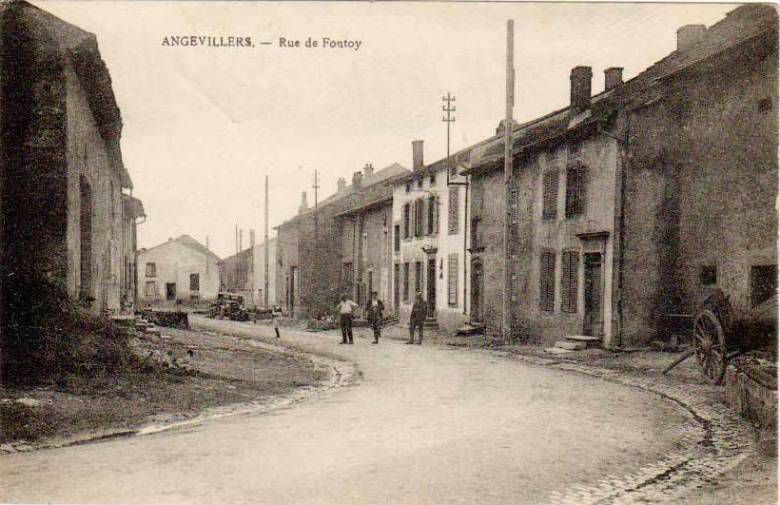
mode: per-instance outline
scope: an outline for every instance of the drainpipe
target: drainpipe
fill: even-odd
[[[466,176],[465,191],[464,214],[464,229],[463,252],[463,259],[464,263],[463,270],[463,276],[464,280],[463,285],[463,315],[468,316],[467,303],[468,272],[467,267],[471,264],[467,259],[468,248],[469,216],[469,176]]]

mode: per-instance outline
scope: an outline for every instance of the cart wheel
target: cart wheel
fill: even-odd
[[[694,348],[696,356],[706,378],[715,385],[720,384],[725,374],[727,359],[725,336],[722,325],[714,313],[706,309],[696,316],[694,324]]]

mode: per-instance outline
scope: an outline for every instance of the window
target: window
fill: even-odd
[[[427,221],[427,234],[431,235],[435,234],[436,201],[435,195],[428,198]]]
[[[403,301],[408,303],[409,299],[409,271],[410,267],[408,262],[403,264]]]
[[[422,262],[418,261],[415,264],[415,294],[422,291],[423,273],[423,266]]]
[[[449,234],[457,234],[459,229],[459,186],[450,186],[449,190],[448,221],[448,230]]]
[[[407,183],[405,187],[405,192],[408,193],[411,191],[411,184],[409,183]]]
[[[561,297],[561,312],[576,313],[577,309],[578,279],[579,255],[578,251],[566,251],[562,253]]]
[[[393,293],[393,297],[394,307],[397,311],[400,304],[400,281],[401,283],[400,274],[400,264],[396,263],[394,264]]]
[[[551,171],[544,174],[543,185],[543,219],[555,219],[557,215],[558,176],[558,171]]]
[[[422,188],[423,186],[423,178],[421,177],[420,176],[417,180],[417,186],[418,188]]]
[[[751,305],[754,307],[759,305],[770,299],[777,291],[777,265],[756,265],[751,267],[750,275],[751,293]]]
[[[543,251],[541,255],[540,262],[540,308],[544,311],[553,311],[555,298],[555,253],[552,251]]]
[[[772,110],[772,98],[770,97],[766,97],[760,100],[759,99],[757,109],[758,107],[758,112],[767,112]]]
[[[199,291],[199,273],[193,273],[191,274],[190,275],[190,291]]]
[[[572,165],[567,168],[566,177],[566,205],[565,212],[567,218],[582,215],[585,201],[585,168],[582,164],[578,163]]]
[[[151,262],[146,264],[146,277],[156,277],[156,263]]]
[[[373,271],[370,270],[366,273],[368,273],[367,292],[367,297],[371,297],[370,296],[374,289],[373,284]]]
[[[394,228],[394,251],[396,252],[400,252],[400,225],[395,225]]]
[[[717,285],[717,267],[714,265],[705,265],[701,267],[700,274],[700,284],[705,287],[713,287]]]
[[[145,296],[149,297],[153,297],[157,296],[158,292],[157,285],[156,281],[147,281],[145,285]]]
[[[431,174],[429,180],[429,184],[430,186],[434,186],[436,182],[436,174],[434,173],[435,174]]]
[[[403,236],[405,239],[410,237],[410,204],[406,203],[403,207],[403,229],[404,233]]]
[[[455,307],[458,303],[458,256],[456,253],[448,255],[448,304]]]

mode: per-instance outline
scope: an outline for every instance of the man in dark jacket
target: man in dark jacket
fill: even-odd
[[[366,306],[366,312],[367,319],[373,329],[374,339],[373,344],[378,344],[382,326],[384,306],[382,301],[378,299],[378,293],[373,290],[371,297]]]
[[[421,345],[423,338],[423,327],[427,312],[427,305],[422,297],[422,293],[418,292],[416,295],[412,310],[410,317],[409,329],[410,337],[406,344],[414,344],[414,332],[415,328],[418,328],[418,340],[417,344]]]

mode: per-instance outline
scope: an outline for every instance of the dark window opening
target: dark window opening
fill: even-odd
[[[395,225],[394,228],[394,251],[396,252],[400,252],[400,225]]]
[[[430,196],[428,199],[427,220],[427,234],[432,236],[435,232],[435,220],[436,202],[434,196]]]
[[[770,97],[766,97],[764,98],[759,100],[758,103],[758,111],[761,112],[767,112],[772,110],[773,103],[772,102],[772,98]]]
[[[436,174],[431,174],[429,179],[429,183],[431,187],[432,186],[435,185],[436,181]]]
[[[199,285],[199,273],[193,273],[191,274],[190,275],[190,291],[198,291],[200,290]]]
[[[717,285],[717,267],[713,265],[705,265],[701,267],[700,274],[700,285],[707,287],[712,287]]]
[[[403,264],[403,301],[408,303],[409,299],[409,278],[410,272],[409,274],[410,266],[408,262]]]
[[[471,238],[471,248],[472,250],[480,248],[479,231],[479,224],[482,218],[478,217],[473,217],[471,221],[471,228],[470,232]]]
[[[166,300],[172,301],[171,300],[176,300],[176,283],[166,283]]]
[[[411,186],[408,182],[405,187],[406,194],[407,192],[408,194],[411,190]]]
[[[423,181],[422,177],[419,177],[417,180],[417,186],[418,188],[422,188],[423,186]]]
[[[422,291],[423,275],[423,266],[422,262],[418,261],[415,264],[415,295]]]
[[[410,238],[410,204],[406,203],[403,207],[403,238]]]
[[[156,277],[156,263],[152,262],[146,264],[146,277]]]
[[[764,303],[775,295],[777,291],[777,265],[756,265],[751,267],[750,275],[751,293],[751,305],[754,307]]]

